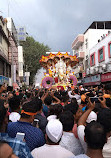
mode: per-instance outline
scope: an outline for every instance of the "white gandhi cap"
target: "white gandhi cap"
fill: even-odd
[[[62,123],[58,120],[56,119],[51,119],[48,123],[46,127],[46,133],[49,138],[52,142],[57,143],[60,139],[62,137],[63,129]]]

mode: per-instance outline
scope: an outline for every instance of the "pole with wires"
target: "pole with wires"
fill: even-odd
[[[9,10],[10,12],[10,0],[8,0],[8,18],[10,14]]]

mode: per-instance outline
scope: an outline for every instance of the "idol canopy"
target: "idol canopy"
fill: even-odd
[[[69,55],[69,52],[48,52],[45,54],[50,54],[47,56],[42,56],[42,58],[40,60],[40,64],[46,69],[46,73],[44,74],[44,78],[42,80],[42,85],[43,87],[48,89],[49,88],[53,86],[58,87],[62,87],[60,86],[64,87],[64,90],[67,86],[74,85],[74,87],[77,83],[77,79],[75,75],[74,76],[73,68],[78,62],[78,60],[76,56]]]

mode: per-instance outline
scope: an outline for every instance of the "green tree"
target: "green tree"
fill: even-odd
[[[30,78],[30,84],[34,83],[33,82],[34,77],[36,73],[40,68],[41,66],[39,62],[39,59],[40,61],[42,55],[46,55],[46,52],[51,50],[50,49],[48,46],[49,45],[45,45],[42,43],[38,43],[40,42],[35,41],[33,37],[27,37],[26,41],[24,42],[22,42],[19,44],[23,46],[24,61],[24,65],[25,71],[29,71],[31,75]]]

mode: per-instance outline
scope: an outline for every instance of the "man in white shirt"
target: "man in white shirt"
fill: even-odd
[[[74,156],[74,154],[64,148],[59,145],[59,142],[62,136],[63,128],[62,124],[59,120],[55,119],[53,119],[49,121],[46,127],[46,144],[41,147],[35,149],[31,152],[33,157],[36,158],[69,158]]]
[[[86,125],[85,130],[85,140],[87,144],[87,150],[86,154],[82,154],[74,157],[75,158],[103,158],[102,150],[104,145],[106,141],[106,133],[103,126],[99,123],[95,121],[96,122],[92,122]]]
[[[69,96],[72,100],[72,98],[76,98],[78,100],[82,98],[80,97],[82,96],[78,95],[78,89],[74,89],[76,90],[70,91],[68,93]]]
[[[20,113],[19,115],[20,109],[20,100],[19,96],[15,96],[9,99],[9,106],[11,110],[11,114],[9,116],[9,120],[12,122],[17,122],[20,118]]]
[[[107,134],[107,139],[108,137],[107,144],[106,142],[103,148],[103,154],[104,158],[111,158],[111,110],[107,108],[105,108],[101,110],[98,114],[97,121],[101,123],[104,127]]]
[[[78,155],[84,153],[84,151],[79,140],[80,139],[77,139],[72,131],[74,124],[74,118],[73,113],[70,112],[70,111],[67,111],[63,112],[60,116],[60,120],[63,126],[63,133],[60,143],[61,146],[70,151],[75,155]]]

